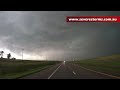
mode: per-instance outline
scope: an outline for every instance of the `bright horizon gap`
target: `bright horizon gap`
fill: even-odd
[[[44,57],[42,56],[36,55],[32,55],[32,56],[23,52],[23,60],[46,60],[45,55]],[[14,53],[8,49],[4,48],[0,48],[0,51],[4,51],[3,58],[7,58],[7,54],[10,53],[11,53],[12,58],[11,56],[12,59],[13,57],[17,59],[21,59],[22,61],[22,49],[21,51],[21,55],[18,55]]]

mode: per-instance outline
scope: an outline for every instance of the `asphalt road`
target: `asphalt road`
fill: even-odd
[[[80,67],[77,65],[64,62],[63,62],[59,64],[50,68],[34,74],[20,78],[21,79],[115,79],[115,78],[101,74],[90,71]]]

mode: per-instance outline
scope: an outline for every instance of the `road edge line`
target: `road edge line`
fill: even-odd
[[[47,78],[50,79],[52,77],[61,66],[62,64],[58,66],[56,70],[52,71],[54,72]]]
[[[101,72],[96,71],[91,69],[86,68],[82,66],[78,66],[86,70],[94,72],[100,74],[114,78],[119,79],[120,79],[120,77],[116,76],[115,76]]]

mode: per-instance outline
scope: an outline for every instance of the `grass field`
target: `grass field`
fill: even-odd
[[[114,55],[110,56],[108,56],[100,57],[91,59],[81,60],[75,61],[72,63],[74,63],[87,68],[101,72],[113,75],[118,76],[120,77],[120,55]]]
[[[0,59],[0,79],[16,79],[20,77],[34,73],[40,71],[44,69],[46,69],[60,62],[54,61],[31,61],[25,60],[27,61],[15,60],[4,60]]]

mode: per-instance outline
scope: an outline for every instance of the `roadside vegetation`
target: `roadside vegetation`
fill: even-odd
[[[97,58],[82,60],[73,61],[70,63],[74,63],[84,67],[90,69],[101,72],[113,75],[118,76],[120,77],[120,55],[114,55],[110,56],[98,57]]]
[[[42,70],[46,69],[50,67],[59,63],[59,61],[35,61],[25,60],[27,61],[23,60],[14,60],[10,59],[12,60],[4,59],[0,59],[0,79],[16,79],[30,74],[41,71]]]

